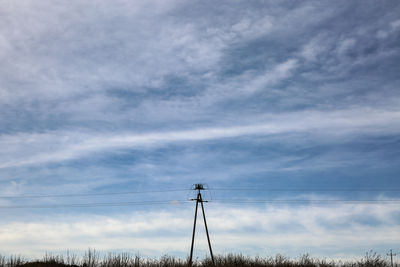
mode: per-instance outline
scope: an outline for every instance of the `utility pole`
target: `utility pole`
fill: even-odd
[[[201,205],[204,222],[206,232],[211,259],[214,265],[214,259],[210,240],[209,235],[206,219],[204,207],[203,202],[209,202],[207,201],[202,200],[201,190],[205,190],[203,184],[195,184],[193,190],[197,190],[197,195],[196,199],[190,199],[193,201],[195,200],[196,202],[193,230],[192,236],[191,249],[190,253],[189,266],[193,265],[192,264],[193,253],[194,243],[196,224],[197,218],[198,204],[200,203]]]
[[[393,267],[393,256],[396,256],[398,254],[393,254],[392,249],[389,251],[391,252],[386,255],[389,256],[390,256],[391,260],[391,266]]]

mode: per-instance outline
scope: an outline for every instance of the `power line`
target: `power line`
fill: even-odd
[[[117,192],[93,193],[62,194],[35,195],[18,195],[12,196],[8,195],[4,196],[0,195],[0,199],[8,199],[31,198],[56,198],[79,197],[104,196],[117,195],[147,194],[152,193],[182,192],[187,191],[187,189],[172,189],[168,190],[159,190],[139,191]],[[400,190],[395,189],[389,190],[385,190],[371,189],[369,190],[363,189],[357,190],[359,189],[271,189],[249,188],[231,188],[227,189],[221,188],[212,188],[211,191],[249,191],[272,192],[400,192]]]
[[[259,204],[268,203],[272,204],[277,203],[277,204],[281,203],[286,204],[301,204],[299,203],[308,204],[306,203],[314,204],[316,203],[323,204],[345,203],[350,204],[366,203],[373,204],[400,204],[400,200],[380,200],[374,199],[376,200],[368,199],[353,200],[337,199],[214,199],[209,202],[218,202],[222,203],[227,202],[237,204]]]
[[[64,208],[75,208],[98,207],[106,207],[104,206],[111,207],[122,206],[145,205],[163,205],[170,204],[172,205],[188,203],[191,201],[185,200],[162,200],[160,201],[148,201],[114,202],[108,202],[86,203],[82,203],[62,204],[40,205],[16,205],[4,206],[0,206],[0,209],[43,209]]]
[[[275,189],[253,188],[210,188],[211,191],[250,191],[271,192],[400,192],[400,189]]]
[[[304,199],[306,198],[300,199],[276,199],[270,198],[266,199],[248,198],[235,198],[231,199],[225,198],[213,199],[210,202],[220,203],[229,202],[229,204],[261,204],[265,203],[272,204],[332,204],[336,203],[357,204],[363,203],[374,204],[400,204],[400,199]],[[25,205],[18,205],[0,206],[0,209],[14,209],[37,208],[61,208],[94,207],[102,207],[107,206],[111,207],[116,206],[145,205],[158,205],[178,203],[185,203],[189,200],[182,200],[178,201],[174,200],[168,200],[150,201],[142,200],[140,201],[118,202],[77,203],[63,204],[49,204]],[[127,195],[153,193],[180,192],[189,190],[183,189],[167,189],[163,190],[130,191],[122,192],[87,193],[67,194],[30,195],[6,196],[0,196],[0,199],[18,199],[41,198],[57,198],[78,197],[99,196],[122,195]],[[256,191],[275,191],[279,192],[286,191],[316,191],[311,189],[307,190],[298,189],[294,190],[283,190],[256,188],[214,188],[211,190],[222,191],[236,190],[245,191],[251,190]],[[347,190],[332,190],[326,189],[325,191],[349,191]],[[355,191],[367,191],[365,190],[352,190]],[[375,192],[379,190],[367,190]],[[390,190],[394,192],[398,190]]]
[[[184,191],[189,191],[186,189],[172,189],[168,190],[161,190],[141,191],[137,191],[119,192],[115,192],[93,193],[87,193],[65,194],[59,194],[37,195],[25,195],[5,196],[1,196],[0,194],[0,198],[5,199],[9,199],[30,198],[57,198],[78,197],[97,196],[118,195],[125,195],[136,194],[157,193],[175,192]]]
[[[219,203],[240,204],[333,204],[337,203],[352,204],[400,204],[400,200],[351,200],[329,199],[320,199],[316,200],[304,199],[254,199],[250,200],[242,199],[214,199],[211,201],[206,201],[209,202]],[[102,207],[115,207],[124,206],[147,205],[168,205],[185,204],[190,202],[190,200],[160,200],[158,201],[139,201],[117,202],[106,202],[84,203],[58,204],[40,205],[18,205],[0,206],[0,209],[46,209],[69,208],[79,208]]]
[[[222,202],[239,203],[348,203],[352,204],[355,203],[375,203],[380,204],[384,203],[393,204],[400,204],[400,199],[383,200],[365,199],[358,200],[332,199],[313,199],[315,200],[309,199],[266,199],[256,200],[258,199],[250,200],[228,199],[212,199],[214,200],[202,201],[205,202],[219,202],[224,203]],[[187,202],[187,200],[183,201],[181,202]]]
[[[12,199],[35,198],[56,198],[79,197],[104,196],[113,195],[124,195],[137,194],[158,193],[175,192],[179,192],[188,191],[188,189],[171,189],[167,190],[158,190],[138,191],[116,192],[92,193],[59,194],[35,195],[0,195],[0,199]],[[210,188],[211,191],[249,191],[272,192],[400,192],[400,189],[387,189],[383,190],[377,189],[273,189],[251,188]]]

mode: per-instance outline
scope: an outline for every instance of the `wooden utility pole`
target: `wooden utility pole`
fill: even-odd
[[[207,201],[202,200],[201,190],[205,190],[203,184],[195,184],[193,190],[197,190],[197,195],[196,199],[190,199],[193,201],[195,200],[196,202],[195,212],[193,229],[191,247],[189,263],[190,267],[192,264],[193,253],[194,243],[195,233],[197,217],[198,206],[199,202],[201,205],[204,222],[207,237],[209,249],[211,257],[211,259],[214,265],[214,259],[210,240],[209,235],[206,219],[204,207],[203,202],[209,202]]]

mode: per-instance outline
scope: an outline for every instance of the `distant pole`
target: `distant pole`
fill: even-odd
[[[207,201],[202,200],[201,191],[201,190],[205,190],[203,184],[195,184],[194,189],[195,190],[197,190],[197,195],[196,199],[190,199],[192,200],[196,200],[195,214],[194,219],[191,248],[189,262],[190,267],[192,264],[193,253],[194,243],[196,224],[197,218],[198,204],[200,203],[201,205],[204,222],[208,243],[209,248],[211,257],[213,264],[215,264],[212,250],[206,219],[205,212],[203,202],[209,202]]]
[[[393,256],[396,256],[398,254],[393,254],[392,249],[389,251],[391,252],[386,255],[389,256],[390,256],[391,260],[391,266],[393,267]]]

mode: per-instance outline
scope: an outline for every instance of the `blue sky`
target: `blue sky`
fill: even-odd
[[[170,200],[170,204],[145,206],[35,209],[1,208],[0,253],[39,257],[46,252],[63,253],[68,249],[78,253],[90,247],[103,251],[127,251],[150,256],[173,255],[186,258],[189,251],[194,203],[182,202],[194,196],[189,189],[193,183],[206,183],[210,189],[204,198],[216,200],[207,204],[211,238],[216,254],[232,252],[264,256],[280,253],[293,257],[306,253],[320,257],[353,259],[371,249],[383,254],[400,242],[400,205],[395,203],[272,203],[230,204],[217,199],[263,200],[399,200],[400,180],[400,82],[400,4],[396,1],[114,1],[25,1],[3,1],[0,5],[0,207],[161,200]],[[204,257],[208,251],[200,223],[195,256]],[[114,195],[92,195],[113,192],[139,192],[181,189],[177,191]],[[72,197],[20,198],[21,196],[79,194]]]

